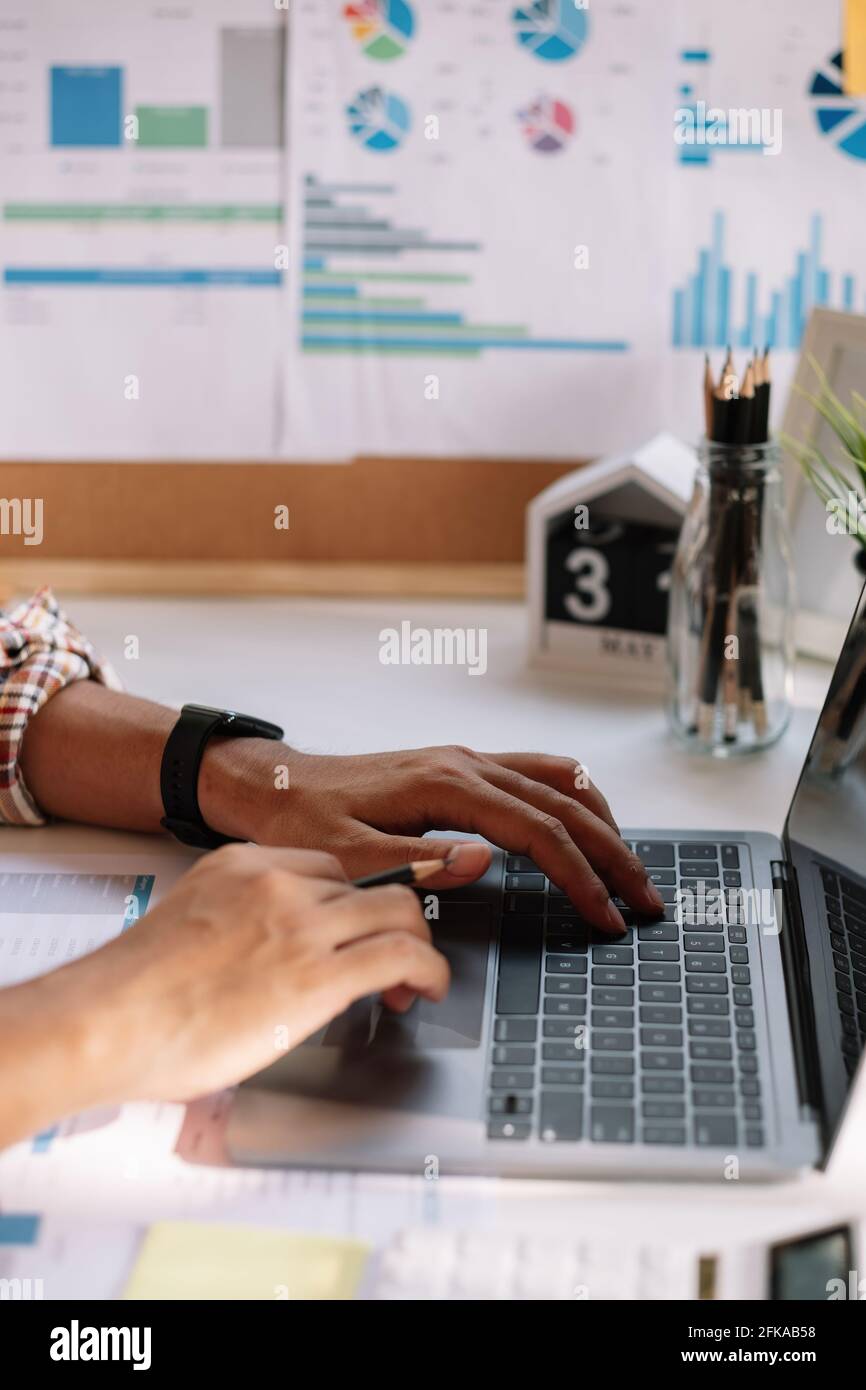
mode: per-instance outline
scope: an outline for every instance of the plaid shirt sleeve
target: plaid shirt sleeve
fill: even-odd
[[[35,826],[44,825],[46,820],[23,781],[19,766],[21,746],[28,722],[50,697],[75,680],[92,679],[119,690],[120,683],[110,666],[100,661],[91,645],[66,618],[50,589],[43,588],[8,614],[0,614],[0,823]]]

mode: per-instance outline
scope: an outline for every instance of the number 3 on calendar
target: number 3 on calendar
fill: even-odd
[[[564,596],[564,606],[575,620],[583,622],[602,622],[610,612],[612,600],[608,582],[610,574],[609,561],[601,551],[585,547],[580,547],[571,551],[565,562],[566,569],[574,576],[574,592]]]

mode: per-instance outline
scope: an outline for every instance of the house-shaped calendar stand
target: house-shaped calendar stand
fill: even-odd
[[[637,450],[591,464],[559,479],[533,499],[527,510],[528,599],[530,619],[530,662],[535,665],[580,671],[582,679],[662,690],[665,678],[665,637],[670,569],[682,520],[692,493],[696,463],[695,452],[671,435],[661,434]]]

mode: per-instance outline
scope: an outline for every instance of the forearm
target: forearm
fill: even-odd
[[[22,742],[21,769],[25,783],[41,809],[52,817],[148,833],[158,831],[164,813],[160,790],[160,767],[165,743],[179,713],[144,699],[107,689],[93,681],[77,681],[47,701],[31,721]],[[214,830],[240,838],[255,838],[255,789],[258,781],[264,789],[273,785],[270,770],[279,760],[275,744],[259,739],[241,740],[212,739],[205,753],[198,781],[199,802],[206,821]]]
[[[86,1005],[77,984],[85,982],[78,964],[0,992],[0,1054],[4,1059],[0,1089],[0,1148],[39,1132],[63,1116],[115,1100],[114,1077],[122,1044],[116,1028],[109,1026],[105,1005]]]

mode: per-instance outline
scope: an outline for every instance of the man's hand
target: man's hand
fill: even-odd
[[[199,799],[205,819],[218,830],[266,844],[286,844],[331,850],[352,876],[455,851],[443,876],[428,881],[430,888],[448,887],[477,878],[489,865],[490,851],[482,846],[420,837],[429,829],[476,832],[512,853],[529,856],[570,898],[583,918],[603,931],[623,932],[623,918],[610,899],[612,892],[637,910],[658,916],[663,904],[638,857],[623,842],[606,801],[573,760],[533,753],[484,754],[453,746],[344,757],[305,754],[264,740],[241,740],[223,745],[209,765],[206,757],[199,783]],[[275,790],[275,766],[285,766],[285,790]]]
[[[234,1083],[273,1062],[363,996],[382,992],[385,1005],[403,1012],[418,995],[438,1002],[447,992],[450,972],[445,958],[435,950],[416,895],[405,885],[363,890],[352,888],[337,860],[327,854],[236,845],[225,847],[200,860],[146,917],[107,946],[45,976],[0,993],[0,1050],[17,1059],[0,1093],[0,1146],[80,1108],[138,1099],[184,1100]]]

